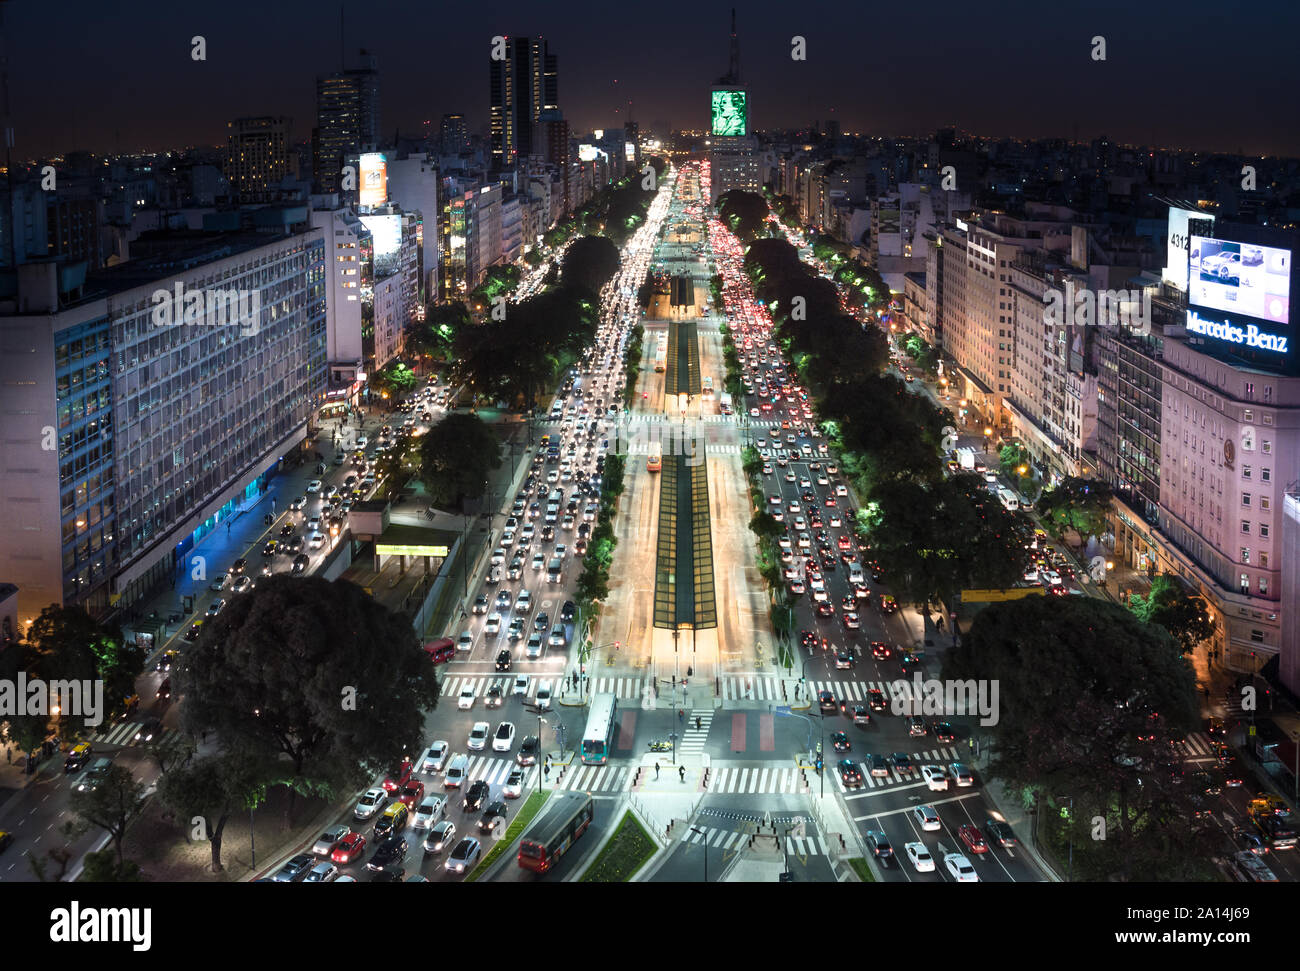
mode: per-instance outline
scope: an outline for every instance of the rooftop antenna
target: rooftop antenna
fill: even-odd
[[[340,71],[346,71],[345,39],[344,16],[344,2],[341,0],[340,5]]]
[[[736,27],[736,12],[734,6],[731,10],[731,21],[729,63],[729,77],[732,84],[739,84],[740,80],[738,43]]]

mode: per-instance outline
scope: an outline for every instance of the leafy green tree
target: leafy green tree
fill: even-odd
[[[123,843],[127,829],[142,811],[146,798],[143,784],[135,781],[130,770],[118,765],[112,765],[98,786],[90,790],[82,791],[74,789],[70,799],[70,809],[78,818],[72,825],[72,832],[79,836],[97,828],[105,831],[111,839],[119,867],[123,865]]]
[[[1009,477],[1021,478],[1032,469],[1032,457],[1026,447],[1019,443],[1010,443],[1002,447],[999,454],[999,465],[1001,472]],[[1026,472],[1021,472],[1022,467]]]
[[[1140,620],[1163,627],[1175,640],[1184,654],[1191,654],[1198,644],[1214,636],[1217,626],[1205,600],[1188,592],[1178,577],[1172,574],[1162,573],[1153,578],[1150,591],[1147,596],[1131,595],[1129,607]]]
[[[749,528],[759,539],[775,540],[785,533],[784,527],[769,513],[765,511],[760,511],[753,514],[750,521]]]
[[[389,400],[391,405],[414,389],[419,382],[415,372],[404,363],[395,361],[372,378],[372,385]]]
[[[1172,768],[1183,759],[1173,742],[1196,725],[1195,673],[1167,633],[1119,606],[1095,598],[1030,597],[989,606],[978,614],[960,645],[944,655],[942,677],[998,688],[996,723],[976,731],[993,736],[990,772],[1013,787],[1037,789],[1039,805],[1052,807],[1051,832],[1073,840],[1076,875],[1089,880],[1161,880],[1204,857],[1206,832],[1192,815],[1190,787],[1172,783]],[[1100,815],[1106,822],[1106,839],[1093,840],[1091,820]],[[1058,811],[1072,804],[1075,810],[1065,818]]]
[[[764,232],[769,210],[766,200],[759,194],[741,190],[732,190],[722,194],[717,203],[717,208],[722,219],[742,243],[747,243],[752,241]]]
[[[212,872],[220,872],[224,869],[221,856],[224,828],[233,812],[256,809],[264,801],[267,788],[284,773],[276,764],[255,752],[228,750],[222,754],[203,758],[192,765],[167,774],[159,782],[159,794],[189,829],[196,818],[203,818],[202,833],[210,843]]]
[[[445,509],[461,509],[466,500],[478,500],[485,494],[490,473],[501,465],[500,442],[494,430],[475,414],[450,414],[430,429],[420,442],[420,479],[434,506]]]
[[[618,248],[609,238],[598,236],[587,236],[575,240],[569,247],[565,254],[561,271],[561,277],[566,285],[580,288],[593,296],[598,295],[602,287],[618,270],[620,263]]]
[[[275,763],[281,773],[276,783],[298,793],[334,795],[350,790],[421,747],[425,713],[437,704],[438,684],[407,616],[388,610],[353,583],[278,574],[263,579],[253,591],[233,597],[225,610],[204,625],[202,635],[172,675],[177,693],[185,697],[181,728],[196,738],[215,733],[223,751],[239,751],[258,764]],[[292,817],[294,800],[291,796],[286,815]]]
[[[140,868],[136,862],[128,860],[118,862],[111,850],[106,849],[101,851],[94,851],[87,853],[84,859],[82,872],[78,878],[78,882],[91,883],[130,883],[143,882],[144,878]]]
[[[1049,532],[1058,537],[1067,530],[1079,533],[1081,541],[1090,536],[1101,535],[1107,531],[1107,513],[1111,506],[1113,495],[1110,485],[1101,481],[1068,476],[1057,485],[1045,490],[1036,502],[1036,508]]]

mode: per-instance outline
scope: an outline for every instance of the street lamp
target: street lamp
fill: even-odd
[[[542,756],[543,742],[543,725],[548,723],[542,716],[539,708],[538,719],[538,757]],[[542,793],[542,787],[543,765],[538,765],[538,794]]]

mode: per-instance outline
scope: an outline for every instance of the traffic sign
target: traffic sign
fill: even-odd
[[[774,713],[779,716],[788,716],[792,715],[792,710],[790,706],[786,705],[778,706],[774,709]]]

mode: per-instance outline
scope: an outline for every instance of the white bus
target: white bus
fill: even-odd
[[[607,761],[612,743],[617,706],[616,696],[612,693],[599,693],[592,696],[589,718],[583,736],[581,746],[581,760],[587,764],[602,764]]]
[[[666,335],[660,335],[657,344],[655,362],[655,372],[663,372],[666,370],[668,347]]]

